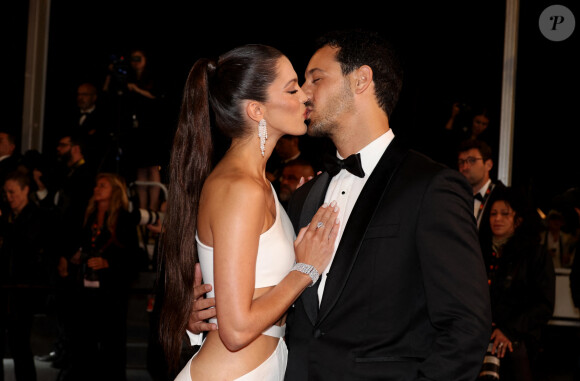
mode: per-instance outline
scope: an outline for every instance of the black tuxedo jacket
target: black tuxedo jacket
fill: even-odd
[[[329,273],[319,310],[316,287],[308,288],[295,303],[288,316],[286,340],[289,351],[286,381],[321,380],[464,380],[473,381],[479,372],[491,333],[491,317],[488,285],[477,234],[471,188],[459,172],[436,163],[419,153],[406,150],[396,138],[391,143],[367,181],[350,215]],[[297,230],[308,223],[324,199],[330,179],[326,172],[297,189],[289,207],[289,214]]]

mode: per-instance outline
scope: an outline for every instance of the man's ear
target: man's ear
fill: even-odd
[[[364,92],[369,86],[372,83],[373,75],[372,69],[367,65],[363,65],[354,71],[354,76],[355,92],[360,93]]]
[[[260,120],[264,118],[264,107],[260,102],[254,101],[248,101],[246,104],[246,112],[249,118],[250,118],[256,122],[259,123]]]
[[[489,173],[493,167],[493,160],[491,159],[487,159],[489,160],[486,160],[484,164],[486,168],[486,169]]]

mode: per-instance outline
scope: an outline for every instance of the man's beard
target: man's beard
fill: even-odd
[[[71,159],[71,152],[69,151],[57,157],[57,160],[58,162],[66,165]]]
[[[341,91],[333,96],[328,100],[326,109],[320,110],[319,111],[318,115],[316,115],[316,108],[313,108],[315,116],[315,118],[310,118],[307,123],[308,127],[307,132],[309,136],[316,137],[332,137],[333,131],[338,127],[338,120],[341,115],[354,109],[353,96],[351,92],[347,81],[345,80]],[[311,102],[310,105],[314,105]]]
[[[292,195],[292,191],[290,189],[282,188],[281,188],[279,193],[279,197],[281,201],[285,202],[289,201]]]

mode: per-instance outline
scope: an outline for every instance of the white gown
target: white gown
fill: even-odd
[[[293,227],[284,209],[280,204],[272,187],[276,205],[276,219],[273,225],[260,236],[256,267],[255,288],[267,287],[277,285],[288,273],[295,263],[294,244],[295,236]],[[269,336],[278,337],[279,341],[276,349],[265,361],[252,371],[234,380],[235,381],[283,381],[287,362],[287,348],[283,339],[285,327],[273,326],[262,333]],[[202,244],[196,235],[198,254],[205,284],[213,284],[213,248]],[[192,381],[190,369],[194,355],[176,377],[175,381]],[[215,297],[212,286],[212,290],[207,297]],[[218,323],[213,318],[211,322]]]

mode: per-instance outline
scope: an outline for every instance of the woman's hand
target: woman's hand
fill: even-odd
[[[495,328],[492,333],[491,338],[494,341],[492,350],[492,354],[497,353],[498,358],[504,358],[507,348],[511,352],[513,352],[513,345],[511,341],[497,328]]]
[[[336,205],[336,201],[333,201],[330,205],[326,204],[322,205],[317,212],[309,225],[301,229],[294,243],[297,263],[304,263],[314,266],[321,275],[329,263],[334,250],[335,242],[340,226],[338,219],[338,213],[339,209]]]
[[[99,270],[104,269],[109,267],[108,261],[105,259],[101,257],[92,257],[94,258],[89,258],[87,261],[87,266],[92,269],[95,270]]]

